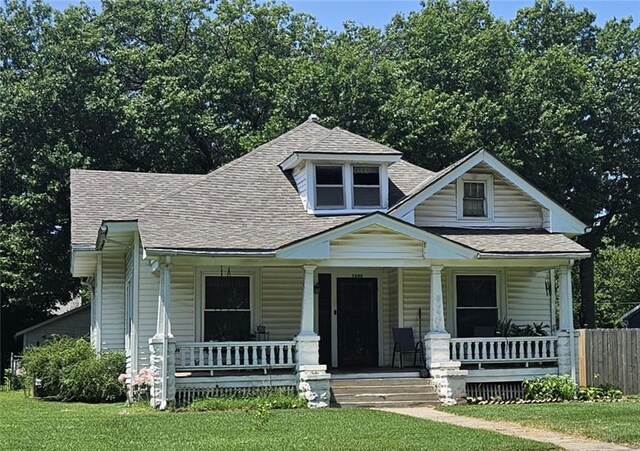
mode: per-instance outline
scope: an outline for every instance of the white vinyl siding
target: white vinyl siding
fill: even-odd
[[[398,270],[394,268],[392,269],[385,269],[384,274],[384,280],[387,282],[384,284],[383,299],[383,362],[386,367],[391,364],[393,345],[392,328],[398,327]]]
[[[424,243],[380,226],[371,226],[332,241],[330,246],[331,258],[378,258],[382,259],[387,258],[422,258],[424,250]]]
[[[300,327],[303,287],[303,269],[298,267],[284,268],[272,267],[266,267],[261,269],[261,284],[262,322],[269,334],[269,340],[290,340],[299,333]]]
[[[308,208],[307,177],[307,172],[306,163],[302,163],[293,169],[292,173],[296,186],[298,192],[301,198],[304,208],[307,209]]]
[[[403,268],[403,327],[412,327],[415,341],[422,339],[419,335],[420,326],[418,321],[419,317],[419,308],[422,312],[422,335],[426,334],[429,329],[430,289],[430,271],[425,268]]]
[[[172,331],[176,341],[197,341],[201,338],[196,336],[195,324],[196,306],[195,299],[194,270],[193,266],[173,266],[171,269],[171,317]]]
[[[526,195],[497,174],[480,165],[470,171],[469,174],[493,174],[493,220],[478,218],[478,223],[485,227],[520,228],[543,228],[543,209]],[[469,223],[469,219],[458,220],[457,208],[456,189],[457,182],[452,182],[415,208],[415,222],[416,226],[433,227],[461,227]]]
[[[153,274],[148,261],[142,260],[140,266],[139,297],[138,315],[139,320],[138,329],[138,369],[149,365],[149,339],[156,333],[157,313],[157,307],[159,291],[159,277]]]
[[[102,254],[102,268],[103,272],[102,283],[101,318],[102,322],[101,327],[101,349],[120,350],[124,350],[124,299],[125,277],[125,262],[124,253],[116,254]]]
[[[513,320],[514,324],[521,325],[543,322],[548,325],[551,323],[551,304],[550,297],[547,293],[545,282],[547,278],[548,272],[534,268],[508,268],[506,272],[507,282],[507,317]],[[546,332],[550,332],[548,328]]]

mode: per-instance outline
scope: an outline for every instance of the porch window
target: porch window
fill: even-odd
[[[456,310],[457,336],[461,338],[470,337],[494,336],[498,317],[497,294],[497,277],[493,275],[457,275],[456,280],[456,290],[457,306]]]
[[[250,276],[232,276],[205,276],[204,341],[245,341],[250,339],[251,329]]]
[[[484,182],[472,182],[463,182],[464,189],[463,198],[463,217],[486,217],[486,199],[485,195],[486,191],[486,186]]]
[[[353,166],[353,200],[354,208],[369,207],[379,207],[381,202],[380,187],[380,181],[379,168],[370,166]]]
[[[343,173],[343,166],[315,166],[316,200],[316,208],[323,209],[330,209],[339,208],[341,209],[345,207]]]

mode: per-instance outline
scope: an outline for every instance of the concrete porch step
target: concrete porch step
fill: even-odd
[[[355,379],[332,380],[331,384],[332,398],[332,404],[337,407],[401,407],[424,406],[436,406],[441,403],[432,379],[414,377],[402,378],[377,378]]]
[[[441,405],[441,402],[437,401],[364,401],[362,402],[348,402],[342,403],[336,407],[345,408],[396,408],[419,407],[435,407]]]
[[[332,388],[341,394],[348,395],[354,395],[366,393],[381,393],[392,394],[409,393],[432,392],[433,385],[428,385],[424,384],[420,385],[415,384],[409,385],[367,385],[363,386],[353,385],[336,386],[332,384]]]
[[[332,379],[331,386],[334,387],[363,387],[382,386],[386,387],[393,386],[433,386],[433,380],[429,378],[410,377],[408,378],[372,378],[350,379]]]
[[[352,394],[348,395],[342,394],[335,396],[336,402],[339,404],[354,402],[395,401],[414,401],[419,402],[439,401],[439,396],[435,393],[417,393],[372,393]]]

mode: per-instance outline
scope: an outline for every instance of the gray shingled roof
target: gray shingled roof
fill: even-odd
[[[306,148],[295,151],[298,153],[335,153],[366,154],[389,155],[402,155],[401,152],[340,128],[336,127],[331,130],[321,139],[315,142]]]
[[[589,250],[562,234],[554,234],[542,229],[525,229],[521,230],[509,229],[476,229],[442,228],[433,227],[424,229],[483,253],[508,254],[568,254],[583,253],[588,254]]]
[[[72,171],[72,244],[91,245],[95,244],[98,228],[103,220],[138,220],[143,245],[148,248],[267,251],[271,250],[352,220],[360,215],[317,217],[306,213],[291,176],[283,173],[278,164],[293,152],[309,148],[326,138],[326,145],[336,146],[337,137],[343,137],[342,149],[354,146],[363,150],[365,140],[371,148],[390,149],[340,129],[330,130],[310,120],[249,153],[206,175],[176,175],[89,171]],[[423,180],[433,176],[432,172],[400,160],[389,167],[390,187],[390,203],[396,202]]]
[[[93,246],[96,241],[98,229],[104,219],[116,217],[162,195],[203,177],[202,175],[191,175],[144,173],[112,171],[80,170],[71,170],[71,239],[72,245],[86,245]]]

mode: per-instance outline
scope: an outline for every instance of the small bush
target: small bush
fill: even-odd
[[[568,376],[551,375],[547,375],[543,377],[537,377],[523,381],[525,399],[530,400],[571,400],[575,398],[576,392],[576,386],[572,379]]]
[[[90,402],[113,401],[124,399],[125,391],[123,387],[118,381],[118,375],[125,370],[125,358],[123,354],[116,352],[104,353],[98,357],[89,342],[83,339],[63,338],[55,338],[49,342],[39,347],[31,347],[25,351],[22,363],[26,378],[30,384],[39,386],[41,395],[64,401],[79,401]]]
[[[582,401],[613,401],[621,399],[623,394],[619,388],[609,384],[605,384],[603,385],[588,387],[583,387],[578,392],[578,399]]]
[[[295,394],[290,394],[280,390],[273,390],[253,396],[223,396],[206,398],[193,401],[187,408],[187,410],[196,411],[212,411],[235,410],[257,410],[294,409],[306,407],[306,401]]]

